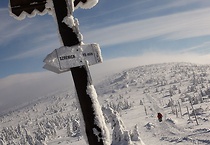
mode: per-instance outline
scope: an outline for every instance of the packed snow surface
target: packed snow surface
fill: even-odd
[[[192,145],[197,144],[202,145],[206,145],[210,144],[210,131],[209,127],[210,121],[210,65],[199,65],[188,63],[165,63],[163,64],[157,64],[141,66],[131,69],[109,76],[99,83],[95,85],[96,91],[98,95],[98,100],[102,108],[111,139],[113,145],[169,145],[173,144],[182,145]],[[25,104],[17,109],[13,109],[0,117],[0,144],[31,144],[64,145],[85,145],[86,143],[83,137],[81,129],[81,121],[76,100],[75,92],[69,91],[64,91],[61,93],[56,93],[53,95],[46,96],[32,102],[24,102]],[[159,123],[157,116],[158,111],[163,114],[163,121]],[[93,88],[89,88],[89,93],[94,94]]]

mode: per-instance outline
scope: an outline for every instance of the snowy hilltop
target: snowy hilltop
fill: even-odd
[[[172,144],[185,145],[191,145],[196,144],[205,145],[210,144],[210,131],[209,127],[210,111],[209,105],[210,93],[210,65],[199,65],[188,63],[164,63],[162,64],[156,64],[141,66],[123,71],[108,77],[99,83],[95,85],[96,91],[98,95],[98,99],[100,103],[112,141],[112,145],[168,145]],[[67,145],[82,145],[86,144],[83,134],[80,115],[75,92],[65,91],[61,93],[56,93],[32,102],[26,103],[21,107],[7,113],[0,117],[0,145],[12,144],[19,145],[29,144],[32,145]],[[160,112],[163,116],[162,122],[158,122],[157,113]]]

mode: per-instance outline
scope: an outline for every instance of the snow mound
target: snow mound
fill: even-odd
[[[155,126],[153,123],[150,122],[148,123],[143,127],[145,127],[149,130],[150,130],[156,127]]]
[[[168,118],[167,117],[166,122],[173,124],[175,124],[175,120],[171,119],[172,118]]]
[[[191,111],[193,112],[189,115],[194,116],[194,114],[198,115],[202,115],[204,113],[204,109],[200,108],[195,109],[194,111]]]
[[[206,128],[199,128],[201,129],[197,129],[194,131],[192,132],[210,132],[210,129]]]
[[[112,83],[112,84],[123,81],[124,80],[125,80],[129,79],[129,75],[128,72],[124,72],[122,75],[123,76],[119,76],[121,77],[115,79]]]

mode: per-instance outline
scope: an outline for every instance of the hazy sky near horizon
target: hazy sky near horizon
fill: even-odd
[[[197,63],[201,63],[210,64],[210,0],[124,0],[99,0],[99,3],[93,8],[88,10],[78,9],[74,11],[74,16],[79,19],[81,32],[84,38],[84,43],[99,43],[101,47],[104,63],[93,66],[94,78],[99,78],[102,72],[114,72],[123,68],[144,64],[175,61],[187,61]],[[9,15],[8,0],[0,0],[0,17],[1,21],[0,26],[0,91],[2,96],[13,96],[17,92],[21,92],[18,96],[26,96],[41,89],[42,83],[44,87],[42,95],[57,87],[53,82],[58,79],[62,85],[62,80],[65,80],[66,74],[57,75],[47,71],[42,68],[45,56],[61,46],[59,39],[57,27],[55,22],[51,15],[38,16],[31,18],[27,18],[21,21],[16,20]],[[32,88],[27,93],[22,91],[25,86]],[[50,82],[48,86],[41,82],[46,79]],[[69,84],[65,81],[64,86]]]

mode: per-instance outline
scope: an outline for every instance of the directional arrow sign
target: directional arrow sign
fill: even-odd
[[[45,68],[50,68],[49,71],[52,67],[53,69],[53,70],[50,71],[56,72],[54,71],[56,68],[57,73],[65,72],[65,71],[70,69],[71,68],[81,66],[86,64],[86,62],[89,66],[92,65],[103,62],[102,61],[102,58],[100,48],[98,44],[83,44],[79,45],[75,45],[71,47],[67,47],[65,46],[58,48],[60,49],[55,49],[52,53],[48,54],[44,61],[46,63]]]

